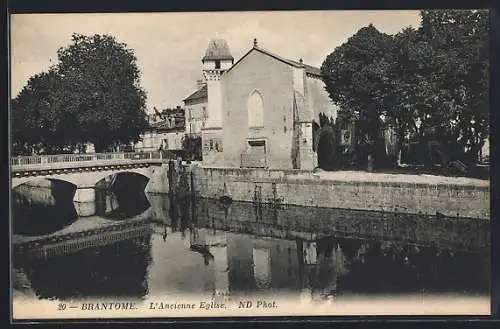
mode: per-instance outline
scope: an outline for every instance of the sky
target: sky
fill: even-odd
[[[227,40],[231,52],[236,61],[252,47],[254,38],[258,39],[259,46],[283,57],[295,60],[303,59],[304,63],[319,67],[328,54],[343,43],[361,28],[371,23],[381,32],[394,34],[409,26],[418,27],[420,23],[419,11],[404,10],[398,11],[349,11],[224,12],[184,13],[128,13],[96,14],[16,14],[11,16],[11,96],[15,97],[32,75],[45,71],[57,61],[56,50],[70,44],[72,32],[88,35],[109,33],[135,51],[141,73],[141,85],[147,93],[147,105],[149,112],[154,107],[162,109],[183,104],[182,100],[196,90],[196,80],[202,77],[201,60],[211,38],[223,38]]]

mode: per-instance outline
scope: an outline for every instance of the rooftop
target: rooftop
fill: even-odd
[[[173,132],[184,131],[185,127],[185,120],[176,121],[173,126],[168,122],[166,120],[162,120],[164,121],[156,122],[151,124],[151,129],[152,129],[159,132]]]
[[[262,53],[266,54],[283,62],[295,67],[304,67],[307,73],[320,76],[321,75],[321,71],[319,68],[306,64],[292,60],[284,58],[267,50],[260,47],[256,45],[252,48]]]
[[[211,39],[202,61],[209,60],[232,60],[234,59],[231,54],[226,40],[222,39]]]
[[[206,99],[207,97],[207,85],[203,85],[202,87],[194,92],[186,98],[185,97],[184,102],[189,101],[191,101],[201,99]]]
[[[256,39],[254,39],[254,43],[252,48],[235,63],[228,71],[234,67],[245,57],[251,52],[255,50],[274,58],[282,62],[297,68],[304,68],[307,74],[313,75],[317,77],[321,77],[321,72],[320,68],[303,63],[301,59],[299,62],[282,57],[268,50],[259,47]]]
[[[304,68],[307,74],[313,75],[317,77],[321,77],[321,70],[317,67],[292,60],[284,58],[267,50],[262,48],[257,45],[257,40],[254,40],[254,46],[231,67],[233,67],[252,51],[255,50],[265,54],[294,67]],[[228,43],[222,39],[212,39],[202,60],[229,59],[233,59],[230,53]],[[207,85],[205,84],[182,101],[187,102],[197,100],[202,100],[207,99]]]

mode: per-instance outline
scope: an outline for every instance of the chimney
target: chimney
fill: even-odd
[[[254,38],[253,42],[253,46],[256,47],[258,46],[257,38]]]
[[[201,89],[204,85],[205,84],[203,80],[201,79],[200,79],[196,81],[196,84],[197,90]]]

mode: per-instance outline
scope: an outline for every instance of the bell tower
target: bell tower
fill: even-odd
[[[222,105],[222,100],[221,77],[234,63],[234,59],[231,54],[226,40],[220,39],[211,39],[202,61],[203,76],[207,84],[207,117],[205,126],[202,130],[203,158],[203,163],[207,165],[212,165],[217,164],[222,157],[223,144],[222,137],[223,128]]]

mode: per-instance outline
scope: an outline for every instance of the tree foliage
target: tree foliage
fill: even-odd
[[[19,135],[19,143],[42,144],[48,152],[61,152],[63,145],[72,149],[86,142],[92,142],[98,152],[121,143],[129,143],[138,139],[140,134],[147,126],[145,107],[146,93],[140,88],[140,74],[133,51],[123,43],[119,43],[114,37],[106,35],[85,36],[73,33],[71,44],[58,50],[58,63],[50,71],[33,77],[23,90],[12,102],[14,141]],[[37,129],[22,128],[24,119],[35,124]],[[49,127],[39,125],[44,122],[50,122]],[[54,83],[47,84],[48,79]]]
[[[390,54],[386,51],[392,47],[392,37],[379,32],[372,24],[361,29],[345,43],[336,49],[332,54],[328,55],[321,68],[328,93],[333,102],[341,107],[345,120],[355,119],[357,123],[358,135],[366,137],[366,144],[377,145],[380,128],[380,117],[387,112],[389,98],[386,97],[391,86],[389,79],[389,71],[391,67]]]
[[[488,134],[489,55],[488,32],[488,12],[477,10],[423,10],[421,14],[421,26],[417,29],[409,27],[392,36],[382,34],[371,25],[361,29],[345,43],[328,55],[322,66],[326,88],[333,102],[340,106],[345,118],[355,118],[357,122],[357,134],[371,143],[376,143],[382,123],[389,124],[395,128],[400,140],[406,139],[424,143],[431,140],[450,145],[455,145],[473,160]]]
[[[52,69],[47,72],[38,74],[30,78],[27,84],[12,102],[12,116],[11,114],[13,149],[14,153],[19,154],[24,154],[29,153],[33,150],[39,151],[42,146],[50,146],[51,150],[61,150],[64,146],[64,132],[67,126],[62,114],[62,111],[58,104],[55,91],[61,88],[62,84],[62,80],[55,70]]]

